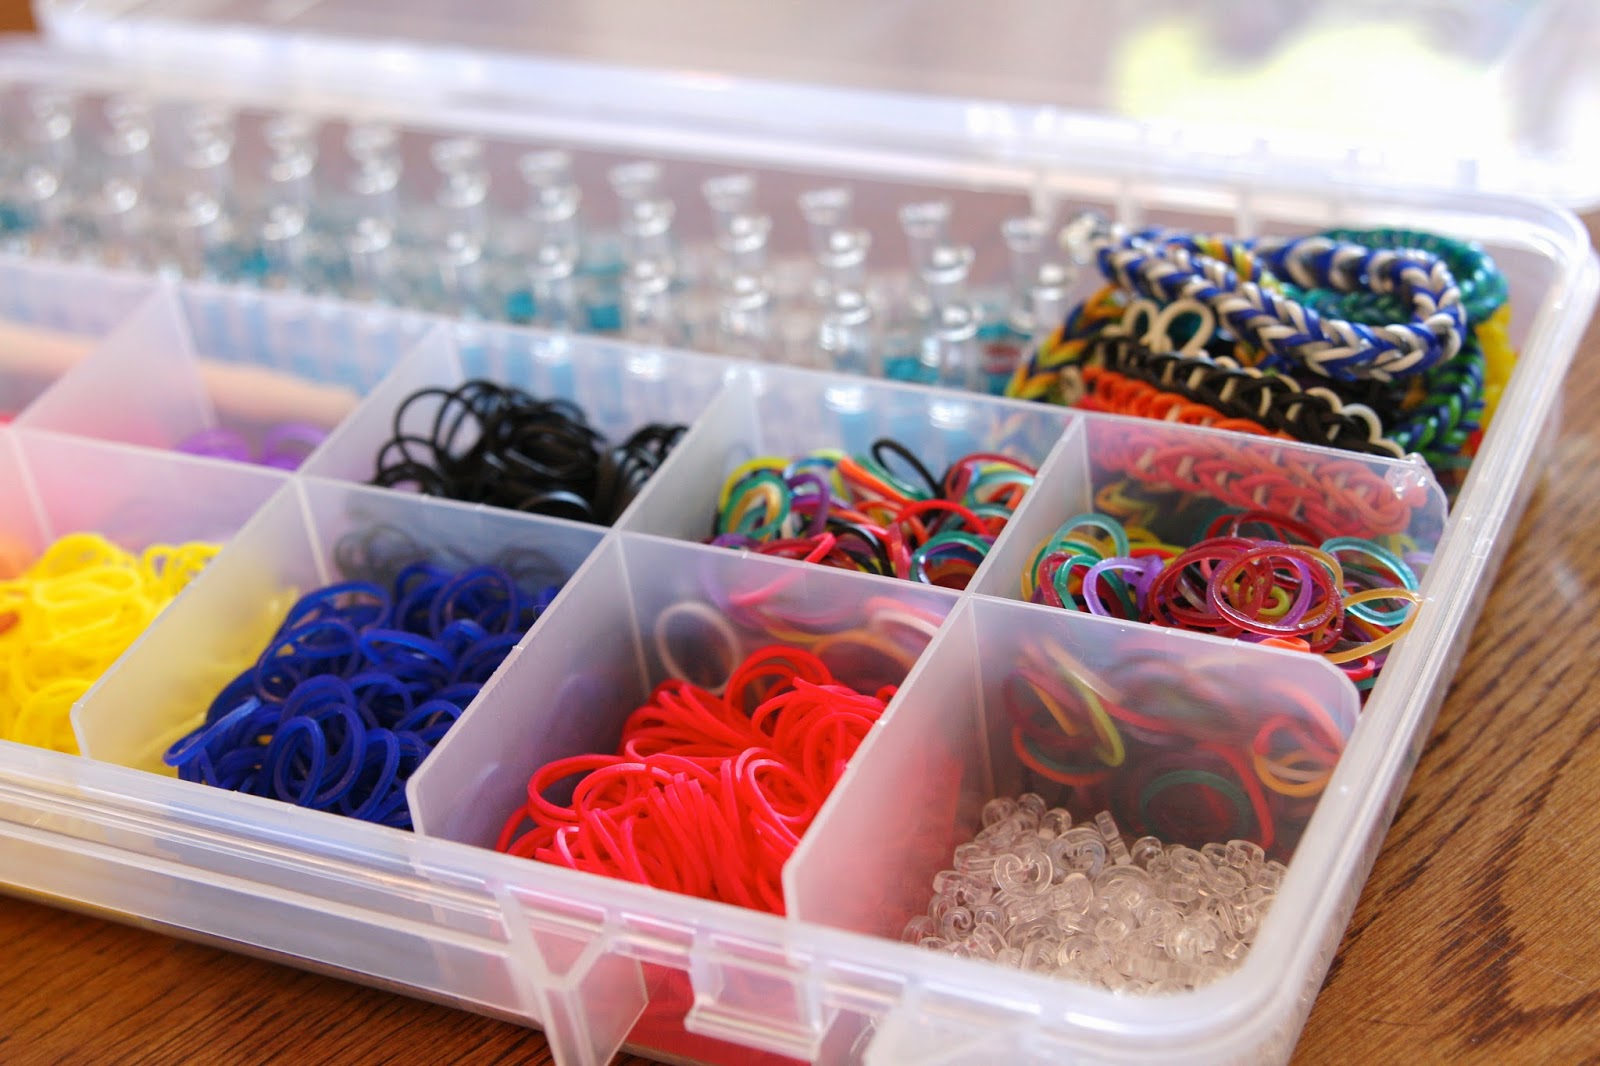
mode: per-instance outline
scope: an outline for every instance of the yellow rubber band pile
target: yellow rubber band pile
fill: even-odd
[[[213,544],[153,545],[140,554],[129,553],[98,534],[76,533],[60,538],[21,576],[0,582],[0,738],[74,754],[79,752],[69,719],[70,709],[217,552]]]

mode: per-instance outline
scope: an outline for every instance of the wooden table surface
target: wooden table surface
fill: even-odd
[[[1590,328],[1569,380],[1563,433],[1505,564],[1296,1053],[1295,1063],[1452,1061],[1574,1062],[1600,1060],[1600,690],[1592,689],[1600,659],[1600,434],[1600,329]],[[537,1032],[308,973],[0,896],[0,1063],[10,1066],[52,1063],[460,1063],[546,1063],[549,1053]],[[17,0],[0,1],[0,30],[26,26],[26,10]]]

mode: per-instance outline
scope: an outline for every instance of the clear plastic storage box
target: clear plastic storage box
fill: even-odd
[[[1593,305],[1599,276],[1584,230],[1567,210],[1482,186],[1530,188],[1577,203],[1594,191],[1557,126],[1592,103],[1573,66],[1559,115],[1531,116],[1545,86],[1531,61],[1584,5],[1484,5],[1446,40],[1464,101],[1509,85],[1513,102],[1494,130],[1542,155],[1402,145],[1409,168],[1370,144],[1308,154],[1296,132],[1159,114],[1124,81],[1150,57],[1117,44],[1149,29],[1218,34],[1217,23],[1143,22],[1099,3],[990,5],[970,36],[965,5],[797,14],[730,4],[596,4],[475,21],[433,5],[78,3],[43,5],[47,41],[0,48],[6,82],[228,101],[253,122],[280,108],[402,124],[412,152],[447,134],[481,135],[504,170],[514,148],[570,147],[587,188],[614,162],[658,157],[685,187],[737,167],[785,198],[825,181],[854,187],[859,224],[889,234],[896,204],[930,192],[951,201],[976,238],[1012,215],[1097,209],[1126,220],[1227,232],[1296,233],[1336,225],[1401,225],[1480,240],[1510,279],[1518,367],[1466,484],[1451,505],[1420,458],[1384,459],[906,384],[460,319],[435,308],[389,307],[14,256],[0,260],[0,399],[17,417],[0,431],[0,539],[33,552],[64,531],[91,528],[134,548],[166,538],[226,540],[224,550],[73,710],[83,758],[0,742],[0,888],[541,1027],[561,1064],[603,1063],[623,1046],[667,1060],[900,1063],[1282,1061],[1289,1057],[1477,617],[1552,432],[1561,381]],[[1308,815],[1278,827],[1289,872],[1241,969],[1193,993],[1129,996],[918,949],[898,937],[987,800],[1030,783],[1003,735],[1006,682],[1043,640],[1112,680],[1153,659],[1179,666],[1177,700],[1212,683],[1250,688],[1250,715],[1304,715],[1282,692],[1308,693],[1346,736],[1336,774]],[[900,688],[782,874],[786,916],[772,916],[527,861],[490,850],[502,821],[542,762],[613,745],[623,717],[685,659],[747,651],[774,634],[716,618],[727,598],[754,590],[831,632],[871,624],[873,610],[921,620],[922,653],[844,679]],[[268,605],[334,579],[347,533],[396,527],[438,558],[482,560],[529,548],[563,590],[408,786],[414,834],[177,781],[159,759],[275,624]],[[1018,580],[1037,541],[1092,501],[1112,455],[1168,440],[1199,449],[1220,442],[1313,472],[1349,469],[1413,503],[1407,533],[1431,553],[1418,617],[1364,705],[1343,674],[1314,656],[1047,609],[1022,601]],[[933,464],[1002,446],[1041,465],[1038,481],[964,593],[837,571],[700,544],[723,476],[750,455],[865,445],[889,433]],[[362,485],[406,394],[480,376],[579,401],[608,434],[665,419],[689,432],[612,529],[420,497]],[[333,431],[295,474],[169,452],[188,433],[220,424],[248,434],[289,417]],[[1306,24],[1254,25],[1236,21],[1217,47],[1284,40]],[[1418,6],[1377,20],[1404,39],[1444,8]],[[1098,73],[1054,79],[1047,61]],[[804,247],[798,222],[774,247]],[[824,69],[785,56],[830,54]]]

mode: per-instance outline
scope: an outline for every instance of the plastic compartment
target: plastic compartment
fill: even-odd
[[[909,386],[779,368],[767,368],[737,377],[638,500],[632,513],[623,519],[622,528],[700,542],[713,534],[718,495],[727,476],[743,461],[764,456],[795,458],[820,449],[840,449],[852,455],[865,455],[879,438],[890,438],[910,449],[937,479],[953,461],[980,451],[1004,453],[1037,467],[1077,415],[1069,410]],[[902,461],[890,457],[891,468],[912,477]]]
[[[537,398],[574,401],[586,414],[588,423],[615,445],[649,422],[692,426],[722,390],[729,367],[725,363],[680,352],[642,349],[594,339],[581,340],[533,331],[470,326],[440,327],[431,333],[389,374],[350,418],[304,466],[305,474],[361,483],[373,478],[379,453],[396,432],[429,438],[439,401],[422,399],[400,412],[407,399],[422,389],[450,390],[478,378],[526,390]]]
[[[519,576],[538,584],[563,583],[597,545],[599,535],[581,525],[323,482],[307,481],[287,486],[189,588],[189,594],[160,619],[74,711],[74,725],[84,752],[92,758],[171,775],[160,759],[168,746],[199,723],[212,699],[229,680],[254,663],[297,596],[340,580],[386,580],[401,564],[428,559],[453,569],[495,561],[514,552]]]
[[[155,289],[155,281],[131,276],[112,276],[68,264],[47,264],[0,260],[0,369],[0,416],[12,420],[64,374],[88,355],[95,340],[113,331]]]
[[[500,683],[461,718],[413,781],[413,807],[420,832],[491,847],[506,817],[525,800],[528,776],[541,765],[567,755],[615,751],[623,721],[661,680],[677,677],[716,689],[744,656],[767,644],[795,643],[792,630],[810,634],[800,646],[814,648],[841,682],[868,693],[903,681],[915,659],[955,602],[955,596],[936,589],[650,537],[626,536],[608,542],[552,611],[545,632],[510,662]],[[847,639],[885,610],[918,618],[889,634],[902,650],[899,659]]]
[[[1194,817],[1175,827],[1171,814],[1193,814],[1184,803],[1155,796],[1147,808],[1127,798],[1128,790],[1151,782],[1150,747],[1129,741],[1121,762],[1104,767],[1105,784],[1067,786],[1037,772],[1018,756],[1012,737],[1017,714],[1039,710],[1019,704],[1022,670],[1075,678],[1124,698],[1130,708],[1174,731],[1182,747],[1208,740],[1247,747],[1257,728],[1277,715],[1305,723],[1312,704],[1347,738],[1359,711],[1355,691],[1337,670],[1314,657],[1043,608],[975,598],[961,605],[904,691],[902,703],[862,754],[862,769],[840,785],[827,810],[802,843],[786,872],[796,917],[897,939],[906,919],[927,909],[933,874],[952,865],[952,851],[982,828],[978,815],[986,800],[1036,791],[1052,806],[1066,806],[1077,825],[1108,809],[1127,838],[1154,833],[1166,843],[1201,844],[1244,837],[1265,845],[1269,855],[1285,861],[1293,855],[1316,801],[1299,802],[1268,831],[1248,808],[1235,811],[1234,822]],[[1239,697],[1237,679],[1247,673],[1253,680],[1248,698]],[[842,890],[837,871],[851,869],[853,891]]]
[[[99,533],[128,552],[138,553],[155,544],[175,545],[194,541],[224,545],[285,481],[282,473],[107,444],[97,441],[22,430],[6,430],[0,446],[0,475],[5,481],[6,504],[0,524],[0,567],[8,576],[23,569],[54,541],[71,533]]]
[[[325,432],[335,427],[424,331],[426,320],[416,316],[373,314],[301,298],[277,297],[266,303],[260,295],[217,288],[159,289],[52,388],[24,413],[22,426],[169,450],[202,430],[221,428],[235,432],[257,451],[264,435],[277,425],[300,424]]]
[[[486,847],[492,846],[506,818],[526,801],[528,777],[541,765],[567,755],[615,751],[622,723],[660,681],[677,676],[716,688],[743,657],[768,643],[795,644],[794,630],[809,634],[799,646],[814,649],[841,682],[866,693],[903,680],[957,598],[943,590],[649,537],[623,535],[604,546],[552,609],[546,625],[508,665],[498,683],[464,715],[410,783],[410,797],[419,832]],[[632,1040],[669,1052],[744,1062],[742,1052],[701,1040],[754,1010],[768,1014],[772,1030],[809,1042],[816,1006],[780,981],[755,977],[729,965],[721,1005],[701,1002],[680,972],[649,969],[647,1002],[624,1001],[638,1016]],[[624,1006],[597,1001],[588,1008],[606,1031],[620,1025],[612,1012]],[[644,889],[658,911],[673,910],[687,899],[660,890]],[[760,1046],[776,1052],[790,1050],[783,1040],[767,1037]],[[691,1011],[688,1036],[681,1015]],[[853,763],[844,780],[861,773]],[[892,703],[880,725],[896,712]],[[636,1023],[630,1015],[619,1031]],[[895,655],[882,649],[891,640]]]
[[[1020,600],[1020,580],[1037,548],[1067,520],[1079,514],[1103,510],[1096,502],[1102,492],[1128,486],[1157,513],[1150,526],[1158,533],[1195,530],[1205,517],[1204,508],[1237,510],[1263,506],[1301,521],[1328,536],[1402,534],[1414,540],[1417,554],[1432,555],[1445,526],[1448,505],[1434,475],[1418,456],[1403,460],[1367,456],[1213,430],[1173,426],[1149,420],[1107,416],[1081,420],[1068,431],[974,582],[973,591]],[[1251,481],[1194,474],[1195,467],[1222,459],[1259,475]],[[1147,471],[1169,468],[1175,476],[1157,479]],[[1193,517],[1180,519],[1179,509]]]

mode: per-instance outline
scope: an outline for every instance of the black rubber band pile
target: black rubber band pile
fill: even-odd
[[[484,380],[471,380],[454,389],[434,387],[417,390],[398,406],[393,419],[393,435],[379,450],[372,485],[413,489],[423,494],[606,525],[613,524],[687,430],[683,425],[650,422],[616,445],[589,424],[585,411],[568,399],[541,400],[521,389]],[[409,412],[431,403],[436,406],[427,435],[405,431]]]

